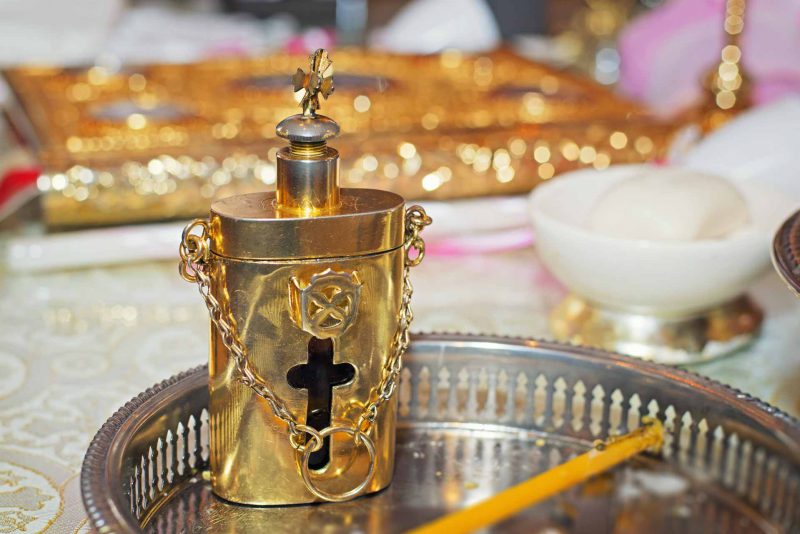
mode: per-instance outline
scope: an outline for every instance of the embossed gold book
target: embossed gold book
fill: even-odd
[[[190,219],[206,212],[209,200],[276,187],[276,153],[285,141],[275,136],[274,124],[293,112],[288,75],[302,59],[285,53],[260,57],[215,59],[192,64],[130,66],[115,70],[97,66],[82,68],[17,67],[1,71],[11,90],[7,112],[21,137],[44,169],[39,181],[44,221],[51,227],[73,227],[173,219]],[[605,168],[612,164],[640,162],[663,156],[676,124],[662,124],[599,84],[519,57],[505,50],[473,55],[450,51],[438,55],[411,56],[353,49],[337,50],[337,96],[325,108],[341,124],[342,134],[337,141],[343,186],[387,189],[408,198],[445,200],[483,196],[521,194],[562,172],[585,167]]]
[[[299,69],[293,79],[296,90],[304,89],[303,112],[281,121],[276,133],[290,143],[277,153],[277,191],[236,195],[212,203],[210,220],[196,220],[186,228],[181,245],[181,275],[197,285],[209,309],[212,323],[209,373],[211,477],[214,493],[230,501],[258,505],[277,505],[344,500],[388,486],[393,472],[396,407],[394,396],[403,355],[408,347],[411,318],[409,268],[421,262],[425,248],[419,232],[431,222],[421,207],[405,209],[403,197],[383,190],[338,188],[338,152],[326,143],[340,132],[336,122],[317,113],[320,96],[326,98],[333,92],[332,64],[324,50],[312,54],[310,72]]]

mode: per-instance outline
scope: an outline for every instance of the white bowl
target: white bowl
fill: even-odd
[[[683,315],[701,311],[730,300],[743,293],[770,264],[770,245],[773,233],[782,220],[796,208],[795,203],[768,187],[755,182],[734,183],[748,203],[752,225],[726,238],[685,242],[619,239],[592,232],[582,227],[598,196],[619,181],[647,169],[645,165],[612,166],[603,171],[589,169],[567,173],[537,187],[529,196],[538,256],[557,278],[575,293],[589,301],[606,307],[659,315]]]

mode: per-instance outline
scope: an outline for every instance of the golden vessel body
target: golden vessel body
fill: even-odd
[[[402,357],[408,347],[411,318],[409,268],[421,262],[425,246],[418,233],[431,221],[420,207],[406,208],[400,195],[376,189],[340,189],[338,182],[338,152],[325,143],[340,132],[337,123],[316,113],[320,98],[332,93],[331,63],[322,49],[312,56],[309,75],[299,69],[293,78],[296,88],[304,88],[303,113],[283,120],[275,131],[290,143],[277,154],[277,191],[239,195],[212,202],[210,220],[196,220],[185,229],[181,249],[181,273],[187,281],[196,282],[210,312],[211,328],[209,379],[210,472],[213,492],[228,501],[256,505],[281,505],[345,500],[384,488],[391,482],[394,465],[396,391]]]
[[[212,240],[212,290],[220,301],[227,303],[254,369],[285,403],[288,410],[305,418],[309,396],[307,390],[295,388],[287,381],[287,372],[308,362],[314,340],[319,338],[302,329],[295,315],[304,313],[294,297],[298,287],[311,287],[312,278],[327,273],[345,273],[354,277],[360,289],[350,326],[342,335],[332,338],[334,365],[346,362],[354,366],[355,375],[350,382],[332,387],[331,425],[354,426],[374,386],[379,383],[397,328],[402,286],[403,258],[403,198],[388,192],[344,189],[340,192],[343,204],[354,208],[339,214],[305,219],[279,218],[279,213],[271,208],[276,202],[274,193],[244,195],[214,204],[212,211],[212,236],[217,221],[225,219],[236,229],[228,214],[243,203],[267,206],[263,218],[239,221],[242,231],[253,230],[252,240],[258,243],[257,226],[261,225],[265,244],[280,238],[271,233],[286,235],[286,248],[265,247],[272,255],[224,256],[217,251],[226,250],[225,233],[220,232],[219,246]],[[235,380],[236,366],[216,329],[212,327],[210,368],[210,423],[212,487],[216,494],[230,501],[252,504],[292,504],[319,500],[303,485],[298,458],[287,437],[287,424],[271,415],[256,392]],[[330,462],[314,473],[329,490],[341,492],[357,485],[367,472],[368,457],[347,434],[336,434],[330,447]],[[383,405],[371,435],[376,448],[375,473],[366,491],[376,491],[390,484],[393,469],[396,398]],[[331,245],[311,254],[317,240]],[[368,222],[382,216],[386,224],[383,228]],[[299,242],[290,237],[297,230],[305,239]],[[360,206],[376,211],[357,211]]]

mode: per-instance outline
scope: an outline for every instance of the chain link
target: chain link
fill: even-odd
[[[284,403],[261,377],[257,375],[248,362],[246,348],[239,338],[234,323],[227,318],[220,303],[212,293],[208,259],[209,255],[208,241],[210,236],[208,221],[197,218],[184,228],[180,250],[179,274],[187,281],[196,284],[209,312],[211,321],[218,331],[223,344],[228,350],[235,363],[240,382],[266,401],[270,409],[277,418],[287,424],[290,444],[307,461],[309,455],[323,447],[323,433],[344,432],[353,435],[356,445],[362,443],[369,449],[374,450],[374,445],[368,435],[377,417],[381,405],[390,400],[396,389],[399,375],[402,368],[402,359],[410,344],[410,327],[413,320],[411,301],[413,290],[410,279],[410,268],[419,264],[425,256],[425,244],[419,233],[432,221],[422,207],[414,205],[406,210],[403,281],[398,327],[392,343],[392,351],[384,366],[380,383],[374,388],[366,405],[354,427],[332,427],[319,431],[296,420]],[[323,492],[312,485],[308,476],[304,476],[304,482],[312,493],[326,500],[342,500],[337,497],[354,497],[352,490],[339,495]],[[372,477],[372,468],[366,481],[357,487],[363,489]],[[374,451],[370,456],[374,464]]]
[[[381,381],[372,397],[359,417],[356,427],[361,432],[368,433],[376,420],[380,406],[390,400],[396,389],[399,376],[402,369],[402,359],[407,351],[410,344],[410,327],[414,317],[411,303],[413,288],[410,278],[410,268],[416,266],[423,260],[425,253],[425,244],[419,233],[433,221],[420,206],[415,205],[407,209],[406,216],[404,251],[405,256],[403,276],[403,286],[401,298],[401,303],[398,315],[398,327],[393,342],[392,355],[385,364]]]

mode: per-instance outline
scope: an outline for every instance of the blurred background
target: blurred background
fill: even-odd
[[[0,5],[0,65],[5,71],[0,96],[6,120],[0,128],[0,229],[42,219],[49,230],[181,218],[203,213],[209,199],[271,184],[276,143],[272,126],[290,111],[289,76],[309,51],[326,46],[337,60],[337,96],[327,109],[343,126],[343,173],[352,186],[392,188],[410,198],[446,200],[525,193],[541,181],[571,169],[663,159],[681,127],[697,123],[706,131],[721,119],[701,117],[698,109],[735,110],[781,98],[798,88],[796,1],[782,0],[775,9],[761,9],[754,0],[745,30],[744,1],[576,0],[426,0],[162,1],[83,0],[54,4],[41,0],[1,0]]]
[[[45,1],[2,1],[3,65],[26,63],[67,64],[111,63],[184,62],[222,56],[255,55],[278,51],[311,49],[322,46],[367,46],[413,53],[435,53],[447,48],[459,48],[475,52],[489,51],[505,40],[526,54],[558,64],[574,66],[606,84],[617,82],[619,73],[615,42],[617,33],[633,16],[661,4],[658,0],[585,1],[573,0],[418,2],[399,0],[254,0],[146,1],[77,1],[68,6],[55,6]],[[414,20],[414,30],[398,25],[410,17]]]
[[[355,186],[392,188],[412,198],[454,198],[523,193],[538,181],[575,167],[652,159],[661,154],[673,126],[648,122],[625,149],[595,146],[596,140],[618,131],[618,123],[643,114],[669,118],[699,100],[701,73],[712,67],[722,42],[722,2],[693,22],[688,45],[705,51],[683,61],[677,70],[652,44],[632,36],[630,63],[637,66],[625,79],[618,36],[631,20],[660,7],[658,0],[523,1],[449,0],[167,1],[80,0],[67,4],[42,1],[3,0],[0,4],[0,66],[8,70],[0,94],[8,121],[0,129],[0,216],[4,229],[43,219],[51,229],[171,219],[203,213],[208,199],[271,183],[274,133],[270,127],[294,106],[288,96],[288,76],[303,60],[292,57],[321,47],[361,52],[346,57],[336,82],[341,94],[330,109],[353,139],[342,147],[345,169]],[[169,170],[186,167],[167,160],[169,179],[138,186],[138,194],[127,196],[141,168],[122,163],[135,162],[147,166],[155,155],[191,162],[210,156],[219,160],[196,165],[190,180],[175,181]],[[657,55],[675,75],[689,81],[666,90],[647,67],[648,57]],[[355,149],[362,141],[386,130],[409,133],[408,137],[377,142],[372,152]],[[237,177],[208,178],[234,153],[241,155]],[[382,157],[404,141],[421,150],[407,158]],[[424,135],[429,132],[446,135],[471,130],[443,147]],[[540,150],[532,168],[521,168],[516,160],[526,151]],[[584,124],[574,121],[589,117],[607,120],[583,137]],[[442,55],[415,73],[416,63],[403,57]],[[485,168],[501,171],[497,183],[482,184]],[[452,154],[453,163],[425,155],[443,150]],[[562,146],[526,146],[549,136]],[[441,97],[455,90],[461,98],[457,103]],[[628,106],[626,99],[643,101],[643,107]],[[279,65],[266,57],[291,57]],[[157,66],[166,64],[185,65],[171,70]],[[387,184],[396,174],[408,179]],[[674,28],[686,42],[686,29]],[[521,57],[536,63],[514,64]],[[222,75],[229,84],[216,83]]]
[[[0,5],[0,66],[6,70],[0,96],[7,120],[0,128],[0,228],[43,220],[49,230],[184,218],[204,213],[209,199],[272,185],[276,142],[272,126],[291,111],[289,76],[309,51],[326,46],[337,60],[337,95],[326,108],[343,125],[343,181],[353,186],[391,188],[410,198],[447,200],[485,196],[519,195],[557,174],[578,168],[664,159],[676,135],[687,124],[699,124],[705,132],[722,120],[698,112],[734,110],[774,100],[797,90],[797,2],[782,0],[779,9],[767,10],[754,3],[744,32],[744,1],[574,0],[544,1],[463,0],[123,1],[80,0],[52,5],[44,0],[1,0]]]

